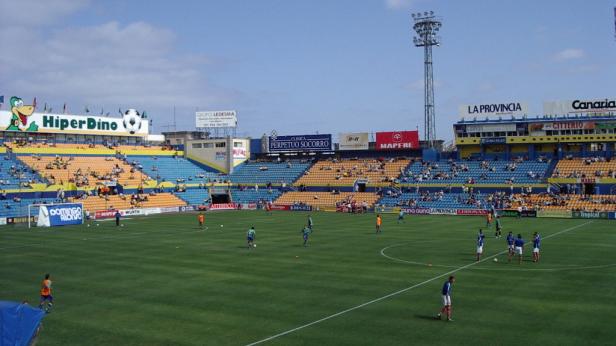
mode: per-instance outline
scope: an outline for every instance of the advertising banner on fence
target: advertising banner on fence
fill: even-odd
[[[290,206],[288,205],[281,205],[275,204],[270,208],[273,210],[290,210]]]
[[[376,132],[376,150],[389,150],[412,149],[419,149],[419,140],[418,131],[399,131],[395,132]]]
[[[607,98],[603,99],[580,99],[560,101],[546,101],[543,105],[544,115],[556,115],[579,114],[589,114],[596,115],[612,113],[616,113],[616,98]]]
[[[493,103],[479,104],[463,105],[459,106],[459,113],[460,117],[494,116],[511,115],[516,115],[520,116],[528,114],[528,105],[524,102],[510,102],[506,103]]]
[[[210,210],[232,210],[237,209],[237,204],[233,203],[219,203],[215,204],[211,204],[209,207]]]
[[[570,218],[573,216],[572,215],[571,211],[567,210],[538,210],[536,214],[538,218]]]
[[[571,211],[572,218],[595,219],[608,219],[608,212],[599,212],[579,211],[573,211],[572,213]]]
[[[37,226],[42,227],[47,227],[68,225],[83,224],[83,219],[82,204],[62,204],[60,205],[44,205],[39,207],[39,212]]]
[[[481,144],[506,144],[506,138],[504,137],[495,137],[491,138],[487,137],[488,138],[481,138],[480,141]]]
[[[103,210],[99,211],[96,211],[93,218],[98,219],[113,218],[115,215],[116,210]]]
[[[308,205],[291,205],[289,210],[294,211],[311,211],[312,209],[312,207]]]
[[[537,212],[534,210],[523,210],[520,215],[517,210],[499,210],[497,215],[504,217],[519,217],[517,216],[526,217],[537,217]]]
[[[477,209],[459,209],[456,211],[456,215],[484,215],[488,213],[488,211],[487,210]]]
[[[0,225],[6,225],[7,223],[7,219],[5,218],[0,218]]]
[[[430,214],[437,215],[457,215],[457,209],[443,208],[430,208]]]
[[[222,128],[226,127],[233,128],[237,127],[237,118],[236,111],[232,110],[226,111],[212,111],[196,112],[196,128]]]
[[[430,209],[428,208],[401,208],[402,211],[407,214],[412,215],[429,215],[430,213]]]
[[[332,138],[331,134],[320,134],[318,135],[303,135],[281,136],[269,137],[269,152],[282,152],[305,151],[328,151],[332,150]]]
[[[339,150],[369,150],[369,133],[339,133]]]

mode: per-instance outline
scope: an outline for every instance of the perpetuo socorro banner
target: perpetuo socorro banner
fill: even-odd
[[[332,138],[331,134],[321,134],[319,135],[301,135],[283,136],[269,137],[269,152],[282,152],[305,151],[330,151],[332,148]]]
[[[419,149],[419,140],[418,131],[399,131],[395,132],[376,132],[376,150],[389,150],[412,149]]]
[[[369,133],[339,133],[339,150],[369,150]]]
[[[83,224],[83,210],[81,204],[63,204],[61,205],[44,205],[39,207],[39,212],[37,226],[42,227],[48,227],[68,225]]]

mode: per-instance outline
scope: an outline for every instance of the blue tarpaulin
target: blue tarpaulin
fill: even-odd
[[[35,308],[29,305],[16,302],[6,301],[0,301],[0,346],[25,346],[29,345],[41,321],[45,314],[41,309]]]

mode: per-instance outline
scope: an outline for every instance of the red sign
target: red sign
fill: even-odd
[[[487,210],[469,209],[458,209],[456,212],[457,215],[483,215],[488,214],[488,211]]]
[[[211,204],[209,208],[209,210],[233,210],[237,208],[237,205],[234,203],[220,203],[216,204]]]
[[[95,219],[114,218],[115,216],[116,210],[103,210],[101,211],[96,211],[94,217]]]
[[[376,150],[388,150],[411,149],[419,149],[419,140],[418,131],[399,131],[395,132],[376,132]]]
[[[283,205],[275,204],[271,206],[271,210],[290,210],[290,206],[288,205]]]

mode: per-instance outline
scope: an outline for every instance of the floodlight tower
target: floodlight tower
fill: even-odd
[[[440,38],[437,34],[442,24],[434,15],[433,11],[430,12],[416,13],[411,14],[414,21],[413,28],[417,35],[413,37],[413,42],[416,47],[424,47],[424,91],[425,95],[424,125],[424,139],[429,148],[434,148],[436,139],[435,111],[434,102],[433,70],[432,53],[432,45],[440,46]]]

